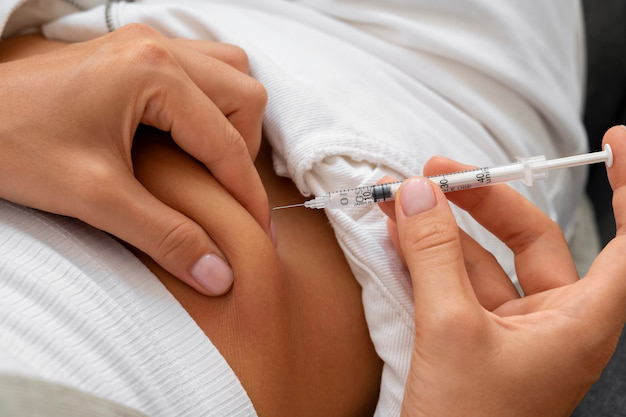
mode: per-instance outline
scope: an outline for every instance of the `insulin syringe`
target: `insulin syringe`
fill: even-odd
[[[558,169],[604,162],[608,168],[613,165],[613,157],[611,148],[607,143],[602,151],[549,160],[542,156],[526,158],[518,158],[518,162],[502,166],[477,168],[465,171],[426,177],[439,186],[443,192],[459,191],[513,181],[520,180],[527,186],[532,186],[534,181],[547,178],[548,171]],[[307,208],[318,209],[328,208],[333,209],[341,209],[364,206],[393,200],[403,181],[389,183],[359,187],[330,192],[307,201],[303,203],[277,207],[273,210],[302,206]]]

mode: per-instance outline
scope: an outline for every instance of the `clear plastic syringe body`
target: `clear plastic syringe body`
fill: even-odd
[[[351,207],[359,207],[387,201],[393,201],[403,181],[389,183],[364,186],[330,192],[305,202],[304,206],[308,208],[318,208],[343,209]],[[459,191],[508,181],[521,179],[524,170],[518,163],[494,168],[485,167],[466,171],[426,177],[439,186],[443,192]]]
[[[513,181],[522,180],[526,186],[532,186],[535,181],[547,178],[549,170],[604,162],[609,168],[612,164],[612,150],[607,144],[603,151],[550,160],[546,160],[544,156],[540,156],[528,158],[519,158],[517,163],[494,167],[477,168],[465,171],[426,177],[431,181],[438,185],[443,192],[459,191]],[[344,209],[352,207],[359,207],[393,200],[402,183],[402,181],[390,183],[358,187],[330,192],[305,202],[304,207],[319,209],[325,208],[336,209]]]

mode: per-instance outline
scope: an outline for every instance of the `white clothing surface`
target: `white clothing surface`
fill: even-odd
[[[252,416],[256,414],[247,394],[223,357],[183,308],[147,268],[119,243],[105,234],[78,221],[35,211],[0,200],[0,371],[20,374],[60,383],[131,407],[151,416]]]
[[[580,119],[584,74],[581,8],[576,0],[534,0],[525,2],[482,0],[397,0],[356,2],[344,0],[209,0],[146,1],[110,3],[71,12],[65,11],[41,26],[46,37],[72,42],[87,40],[132,22],[146,23],[169,36],[218,40],[241,45],[249,55],[252,74],[264,84],[270,97],[264,122],[266,135],[274,151],[274,164],[278,174],[291,178],[304,195],[320,194],[336,189],[372,184],[386,174],[401,178],[420,174],[424,164],[432,155],[442,155],[475,165],[488,166],[509,163],[519,156],[543,155],[550,158],[585,152],[587,144]],[[376,207],[343,211],[326,211],[338,240],[362,288],[365,311],[373,343],[385,363],[377,416],[399,416],[405,379],[409,368],[414,329],[411,283],[387,237],[384,215]],[[553,173],[549,180],[531,188],[513,185],[560,224],[568,237],[574,234],[574,212],[582,197],[585,169],[575,169]],[[459,224],[496,255],[513,279],[514,272],[510,251],[462,212],[457,213]],[[41,16],[41,9],[52,2],[34,0],[18,13]],[[12,33],[29,29],[9,22]],[[33,22],[22,15],[16,22]]]

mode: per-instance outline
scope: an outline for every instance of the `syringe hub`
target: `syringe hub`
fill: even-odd
[[[527,186],[532,186],[535,180],[544,180],[548,177],[548,172],[543,164],[546,160],[545,156],[541,155],[537,156],[525,158],[517,158],[518,162],[522,164],[523,170],[523,175],[521,179],[523,183]]]
[[[323,209],[327,207],[328,207],[329,199],[328,195],[321,195],[323,196],[314,197],[316,198],[304,202],[304,207],[314,209]]]

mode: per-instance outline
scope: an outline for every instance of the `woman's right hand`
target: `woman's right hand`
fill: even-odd
[[[32,48],[38,55],[21,58],[19,49],[5,43],[0,61],[22,58],[0,64],[0,197],[27,206],[80,219],[129,243],[146,253],[171,273],[204,294],[220,295],[231,287],[233,276],[219,249],[203,229],[191,219],[164,204],[147,191],[134,177],[131,155],[134,134],[141,123],[169,132],[180,147],[204,164],[223,185],[256,219],[266,233],[271,234],[268,198],[253,163],[261,142],[261,124],[266,101],[265,89],[247,74],[247,57],[240,49],[220,43],[169,39],[145,26],[131,25],[99,38],[67,46],[51,43],[52,52],[39,54],[47,45]],[[28,42],[47,43],[43,38],[29,37]]]
[[[415,306],[416,333],[412,361],[404,396],[403,416],[568,416],[601,372],[611,356],[626,320],[626,139],[626,127],[614,127],[606,135],[604,141],[612,146],[615,160],[608,173],[614,192],[614,207],[617,223],[617,235],[595,260],[586,277],[579,280],[564,237],[556,224],[514,190],[504,184],[448,195],[453,202],[470,213],[474,218],[508,245],[515,255],[517,276],[525,294],[522,298],[510,290],[510,281],[493,256],[468,237],[459,232],[446,198],[436,185],[423,178],[404,181],[395,203],[395,223],[390,229],[400,247],[412,278]],[[439,158],[428,164],[429,174],[463,168],[459,163]]]

